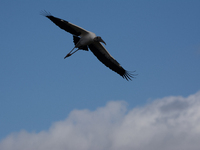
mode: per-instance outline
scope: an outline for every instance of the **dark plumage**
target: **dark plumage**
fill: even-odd
[[[122,67],[121,66],[114,58],[112,59],[107,58],[104,52],[103,54],[101,51],[96,50],[96,47],[102,47],[98,45],[101,43],[95,42],[91,44],[90,43],[89,47],[92,52],[98,59],[99,60],[105,65],[110,68],[110,69],[114,71],[120,75],[127,80],[132,80],[130,79],[134,77],[127,71]],[[106,54],[109,55],[109,54],[110,53]]]
[[[72,28],[69,24],[69,22],[55,17],[51,15],[49,15],[45,17],[49,18],[53,23],[54,23],[62,29],[74,35],[79,36],[81,35],[81,32],[78,32]]]

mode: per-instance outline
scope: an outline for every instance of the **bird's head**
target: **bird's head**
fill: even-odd
[[[105,40],[104,42],[100,36],[96,36],[94,39],[94,41],[99,42],[101,42],[105,44],[106,46]]]

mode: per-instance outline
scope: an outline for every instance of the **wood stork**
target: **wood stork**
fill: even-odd
[[[75,45],[75,46],[64,58],[64,59],[70,56],[79,50],[84,50],[88,51],[88,47],[96,57],[106,66],[120,75],[127,80],[131,80],[132,77],[133,79],[133,74],[132,74],[124,69],[109,53],[106,49],[100,42],[104,43],[106,46],[106,44],[102,39],[100,36],[96,36],[96,34],[92,32],[86,30],[80,27],[62,19],[55,17],[48,12],[44,11],[42,11],[41,14],[42,15],[48,18],[54,23],[62,29],[72,34],[73,36],[73,41]],[[78,48],[74,51],[72,51],[76,48]]]

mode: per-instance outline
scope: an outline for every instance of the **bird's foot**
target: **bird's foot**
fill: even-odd
[[[69,53],[64,57],[64,59],[72,55],[73,54]]]

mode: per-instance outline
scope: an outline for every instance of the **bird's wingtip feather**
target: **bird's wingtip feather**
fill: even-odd
[[[40,15],[42,15],[46,17],[48,16],[52,16],[51,13],[46,11],[47,10],[42,10],[41,12],[40,10]]]
[[[137,76],[137,74],[134,74],[129,71],[125,71],[125,72],[122,77],[126,79],[128,81],[133,79],[131,78],[136,78],[133,76]],[[135,72],[134,70],[133,72]]]

